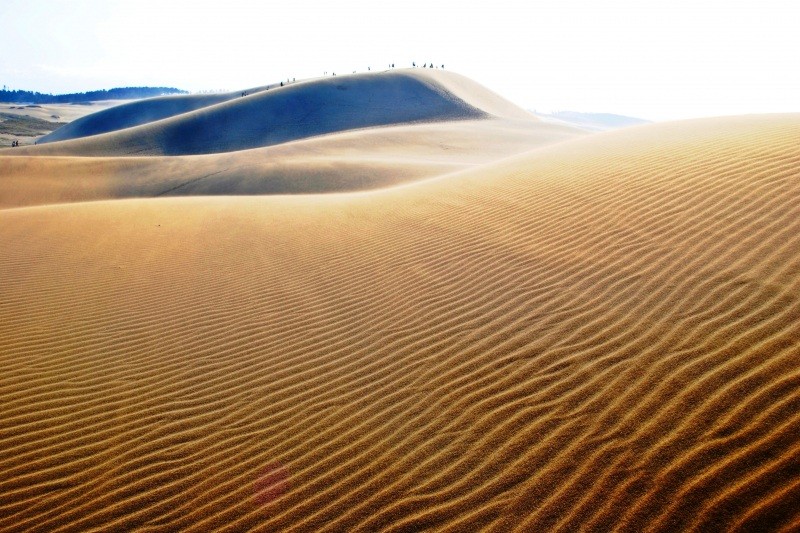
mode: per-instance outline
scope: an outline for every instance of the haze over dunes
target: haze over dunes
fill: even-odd
[[[16,157],[0,158],[4,185],[0,195],[0,207],[121,198],[210,194],[235,195],[361,191],[437,176],[583,135],[579,129],[545,123],[474,82],[456,74],[442,71],[424,72],[420,69],[318,79],[269,90],[263,88],[221,95],[173,96],[137,101],[90,115],[54,132],[50,137],[60,139],[78,134],[79,138],[2,152]],[[176,157],[172,153],[194,155]]]
[[[271,112],[273,94],[324,87],[319,98],[330,98],[339,77],[259,93],[118,131],[1,154],[0,158],[0,440],[0,529],[45,530],[133,529],[368,531],[554,531],[797,530],[800,519],[800,115],[764,115],[657,124],[591,136],[536,121],[468,81],[436,72],[376,74],[351,79],[360,89],[384,76],[394,91],[422,85],[425,103],[405,101],[383,112],[325,109],[326,121],[275,134],[265,129],[229,132],[225,117]],[[216,123],[233,152],[207,154],[210,138],[184,124]],[[139,146],[156,155],[131,157],[127,150]],[[276,195],[268,193],[344,191],[349,193]]]

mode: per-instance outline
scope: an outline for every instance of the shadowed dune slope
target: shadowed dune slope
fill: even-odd
[[[231,100],[240,97],[242,91],[214,94],[176,95],[157,97],[133,101],[94,113],[71,122],[43,137],[38,140],[41,144],[84,137],[136,126],[167,118]]]
[[[2,530],[146,530],[467,531],[713,531],[798,530],[800,516],[800,116],[790,115],[709,120],[650,126],[580,139],[439,179],[368,193],[319,196],[141,199],[0,210],[0,525]]]
[[[0,208],[95,200],[168,196],[324,193],[375,189],[442,175],[524,152],[536,147],[571,139],[582,134],[579,130],[539,122],[494,119],[473,121],[452,121],[365,129],[322,136],[265,148],[209,155],[172,157],[168,156],[111,158],[44,156],[0,157]]]
[[[420,69],[334,77],[311,80],[257,93],[143,125],[89,137],[17,150],[15,155],[24,154],[99,156],[184,155],[227,152],[273,145],[314,136],[361,128],[408,123],[485,118],[490,116],[535,121],[535,117],[472,81],[457,74],[443,71],[424,72]]]

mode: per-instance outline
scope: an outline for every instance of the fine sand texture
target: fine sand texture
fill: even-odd
[[[107,183],[85,184],[92,202],[65,198],[0,211],[0,530],[73,531],[101,530],[195,531],[796,531],[800,526],[800,115],[769,115],[657,124],[565,140],[499,160],[486,156],[453,171],[391,187],[349,193],[239,196],[209,191],[167,199],[141,183],[134,200]],[[315,140],[351,147],[355,141],[323,138]],[[6,158],[35,165],[34,155]]]

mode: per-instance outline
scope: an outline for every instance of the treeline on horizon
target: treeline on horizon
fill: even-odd
[[[61,94],[57,95],[21,90],[10,90],[4,89],[0,91],[0,102],[42,104],[73,103],[78,103],[103,100],[130,99],[138,99],[171,94],[188,94],[188,91],[167,87],[125,87],[106,90],[99,90],[80,93]]]

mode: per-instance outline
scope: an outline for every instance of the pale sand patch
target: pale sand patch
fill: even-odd
[[[29,116],[43,120],[54,122],[72,122],[82,117],[131,102],[126,100],[105,100],[103,101],[91,102],[75,104],[38,104],[32,105],[16,103],[4,103],[0,102],[0,112],[23,116]]]
[[[0,114],[5,114],[20,118],[24,120],[45,121],[48,127],[42,133],[46,133],[58,127],[58,123],[68,123],[84,116],[126,103],[123,99],[97,102],[90,102],[83,104],[39,104],[31,105],[16,103],[0,103]],[[26,126],[21,133],[0,131],[0,149],[11,147],[12,141],[18,141],[21,147],[35,144],[46,135],[29,135]]]

